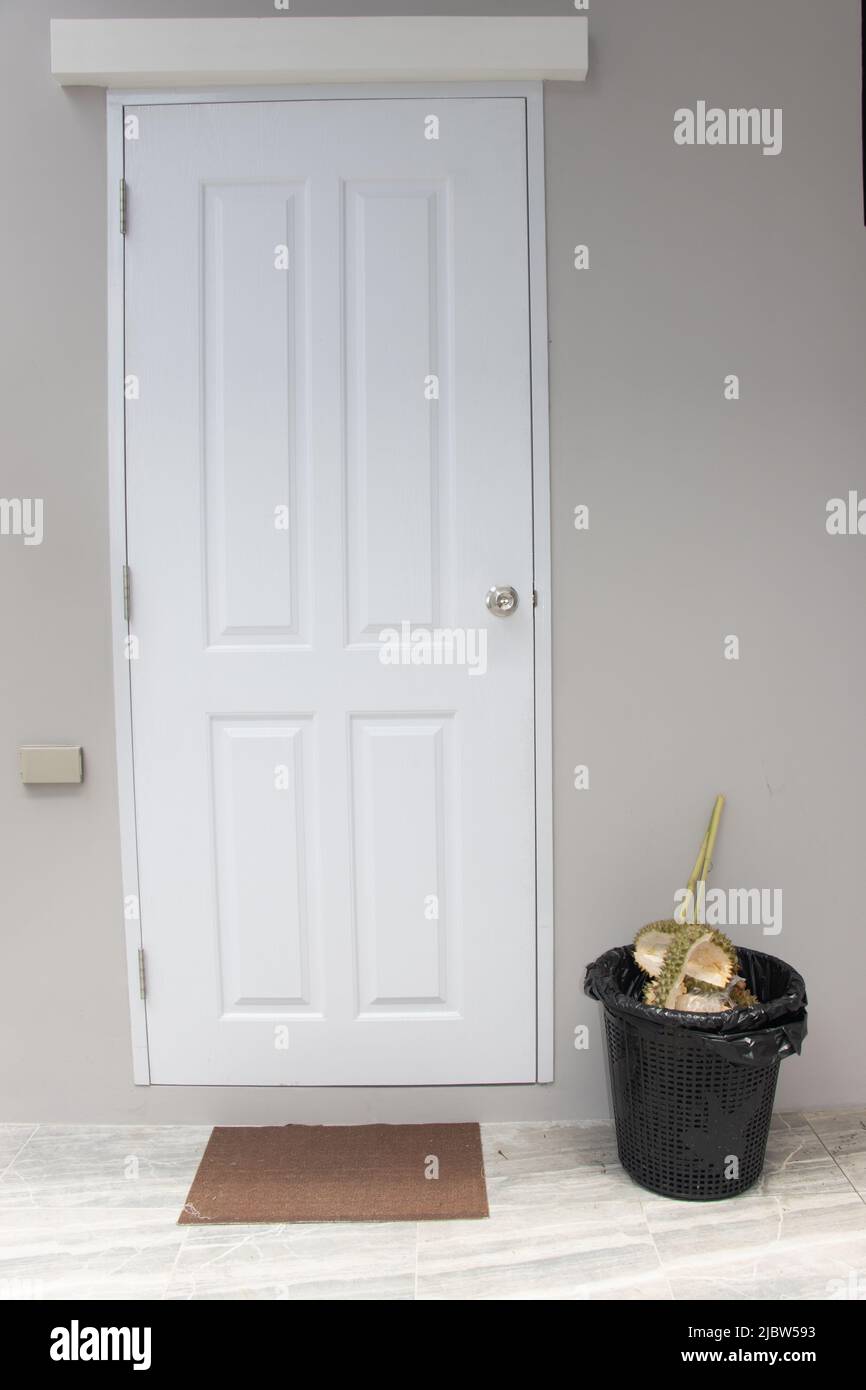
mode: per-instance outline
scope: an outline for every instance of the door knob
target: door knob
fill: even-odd
[[[488,591],[485,598],[486,605],[493,614],[499,616],[508,616],[514,612],[518,605],[518,594],[512,586],[495,586]]]

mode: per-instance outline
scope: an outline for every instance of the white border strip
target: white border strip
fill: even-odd
[[[543,103],[541,83],[425,84],[423,89],[408,82],[377,89],[368,86],[267,88],[108,92],[108,386],[112,615],[119,805],[124,896],[139,899],[129,669],[122,650],[128,631],[122,608],[121,568],[126,557],[124,402],[124,247],[118,224],[118,190],[123,171],[123,105],[151,105],[208,102],[416,97],[518,97],[526,100],[533,473],[534,583],[539,598],[535,613],[535,738],[537,933],[537,1083],[554,1080],[554,958],[551,573],[548,351]],[[125,922],[135,1083],[150,1085],[145,1006],[139,995],[137,950],[141,944],[140,922]]]
[[[583,81],[588,67],[588,18],[572,14],[565,16],[511,17],[375,17],[329,18],[282,17],[229,19],[51,19],[51,71],[63,85],[92,85],[116,88],[213,84],[426,81],[457,80]]]
[[[140,998],[138,952],[142,944],[140,915],[127,918],[126,902],[139,903],[139,893],[135,812],[130,670],[124,647],[130,629],[123,612],[122,566],[126,563],[125,425],[124,370],[124,248],[119,226],[119,188],[124,168],[123,113],[109,98],[107,132],[107,249],[108,287],[107,362],[111,611],[119,815],[123,903],[118,906],[124,926],[133,1056],[133,1081],[140,1085],[150,1085],[150,1079],[145,1002]]]
[[[537,1009],[537,1082],[552,1082],[554,1078],[554,961],[552,707],[551,551],[546,236],[543,91],[540,86],[535,92],[527,92],[527,164],[532,419],[534,580],[537,600],[534,616],[536,855]]]

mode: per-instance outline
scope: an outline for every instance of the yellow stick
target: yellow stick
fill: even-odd
[[[699,854],[694,866],[688,882],[688,889],[694,893],[695,886],[701,875],[701,871],[706,857],[709,835],[709,827],[704,835]]]
[[[725,796],[720,794],[716,798],[708,830],[707,846],[703,864],[699,876],[703,881],[707,880],[712,864],[712,858],[722,810],[725,803]]]
[[[708,830],[704,860],[700,869],[696,889],[695,919],[702,924],[705,920],[706,886],[709,874],[712,867],[712,857],[722,809],[724,804],[724,796],[720,795],[716,798]]]
[[[693,902],[696,885],[705,860],[708,843],[709,831],[709,826],[704,835],[699,852],[687,885],[687,893],[691,894]],[[677,910],[675,915],[677,922],[685,922],[687,915],[689,898],[687,897]]]
[[[696,894],[699,890],[700,883],[706,883],[712,863],[712,855],[718,830],[721,813],[726,798],[720,794],[715,801],[708,828],[704,836],[699,853],[688,882],[687,891],[691,896],[692,904],[697,910]],[[674,918],[681,923],[687,919],[689,898],[687,897],[676,913]],[[696,909],[695,916],[698,921],[699,915]]]

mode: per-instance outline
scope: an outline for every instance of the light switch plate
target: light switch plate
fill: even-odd
[[[22,745],[19,749],[21,782],[25,784],[58,784],[81,783],[83,779],[83,758],[81,746]]]

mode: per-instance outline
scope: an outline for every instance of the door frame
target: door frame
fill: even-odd
[[[338,84],[107,91],[107,252],[108,280],[107,385],[112,644],[124,931],[135,1085],[150,1085],[143,947],[140,915],[130,670],[125,645],[134,628],[134,592],[127,620],[123,578],[127,561],[125,446],[124,241],[120,224],[120,192],[124,169],[124,107],[145,105],[428,97],[432,99],[516,97],[526,102],[528,271],[530,315],[530,369],[532,456],[534,611],[535,792],[536,862],[536,975],[537,1083],[553,1082],[554,990],[552,763],[551,575],[546,237],[542,82],[426,83]]]

